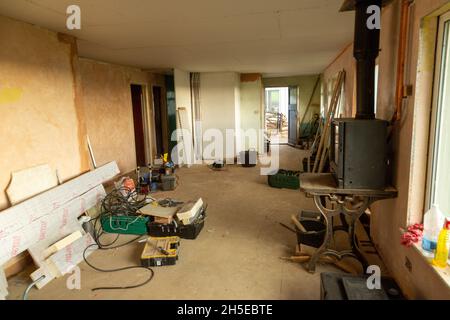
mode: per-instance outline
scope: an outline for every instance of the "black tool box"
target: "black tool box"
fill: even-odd
[[[160,237],[177,236],[184,239],[196,239],[198,235],[204,227],[204,223],[206,218],[206,212],[204,209],[192,223],[188,225],[184,225],[180,223],[163,224],[152,222],[147,223],[148,234],[153,237]]]

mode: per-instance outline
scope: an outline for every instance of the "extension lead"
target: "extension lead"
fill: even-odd
[[[139,236],[131,240],[119,245],[111,246],[116,243],[120,236],[118,233],[116,237],[112,242],[105,244],[101,243],[100,238],[106,233],[102,230],[101,223],[99,227],[97,224],[102,217],[107,216],[112,217],[110,216],[118,214],[125,215],[134,215],[138,212],[140,207],[145,203],[145,199],[141,201],[137,200],[137,193],[124,188],[114,190],[105,197],[102,201],[102,211],[99,216],[94,219],[94,239],[96,243],[86,247],[83,253],[83,258],[87,265],[98,272],[104,272],[108,273],[134,269],[145,269],[150,271],[150,275],[148,279],[141,283],[136,285],[124,286],[109,286],[93,288],[91,291],[128,289],[137,288],[147,284],[154,278],[154,272],[151,268],[140,265],[130,266],[112,269],[105,269],[97,267],[87,260],[86,253],[88,249],[97,245],[99,250],[107,250],[120,248],[135,242],[140,242],[139,239],[143,236]],[[122,193],[123,191],[127,192],[126,197]]]

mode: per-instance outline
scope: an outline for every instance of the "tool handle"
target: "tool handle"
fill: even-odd
[[[293,215],[291,215],[291,219],[293,223],[297,226],[298,229],[303,232],[306,233],[307,231],[297,218]]]

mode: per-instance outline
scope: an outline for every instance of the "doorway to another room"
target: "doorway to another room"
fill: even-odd
[[[164,126],[166,119],[166,113],[164,112],[162,96],[162,88],[157,86],[153,86],[152,90],[153,98],[154,121],[155,135],[155,149],[157,155],[161,155],[167,152],[166,146],[164,144],[164,131],[167,130],[167,126]]]
[[[146,154],[144,128],[144,108],[143,89],[141,85],[131,84],[132,110],[133,114],[134,134],[135,140],[136,162],[136,166],[146,166]]]
[[[297,87],[267,87],[265,90],[265,108],[264,117],[266,133],[272,144],[297,144]]]

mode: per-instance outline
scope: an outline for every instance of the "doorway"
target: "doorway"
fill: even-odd
[[[153,86],[152,90],[153,96],[154,119],[155,131],[155,136],[156,154],[161,155],[166,152],[164,144],[164,131],[163,124],[165,120],[163,107],[162,100],[162,88],[157,86]]]
[[[288,144],[289,124],[288,120],[289,112],[289,87],[271,87],[269,88],[265,88],[265,110],[264,114],[265,128],[267,134],[272,144]]]
[[[144,129],[143,104],[143,89],[141,85],[131,84],[132,109],[133,115],[134,132],[135,140],[136,162],[137,166],[146,166],[145,143]]]

